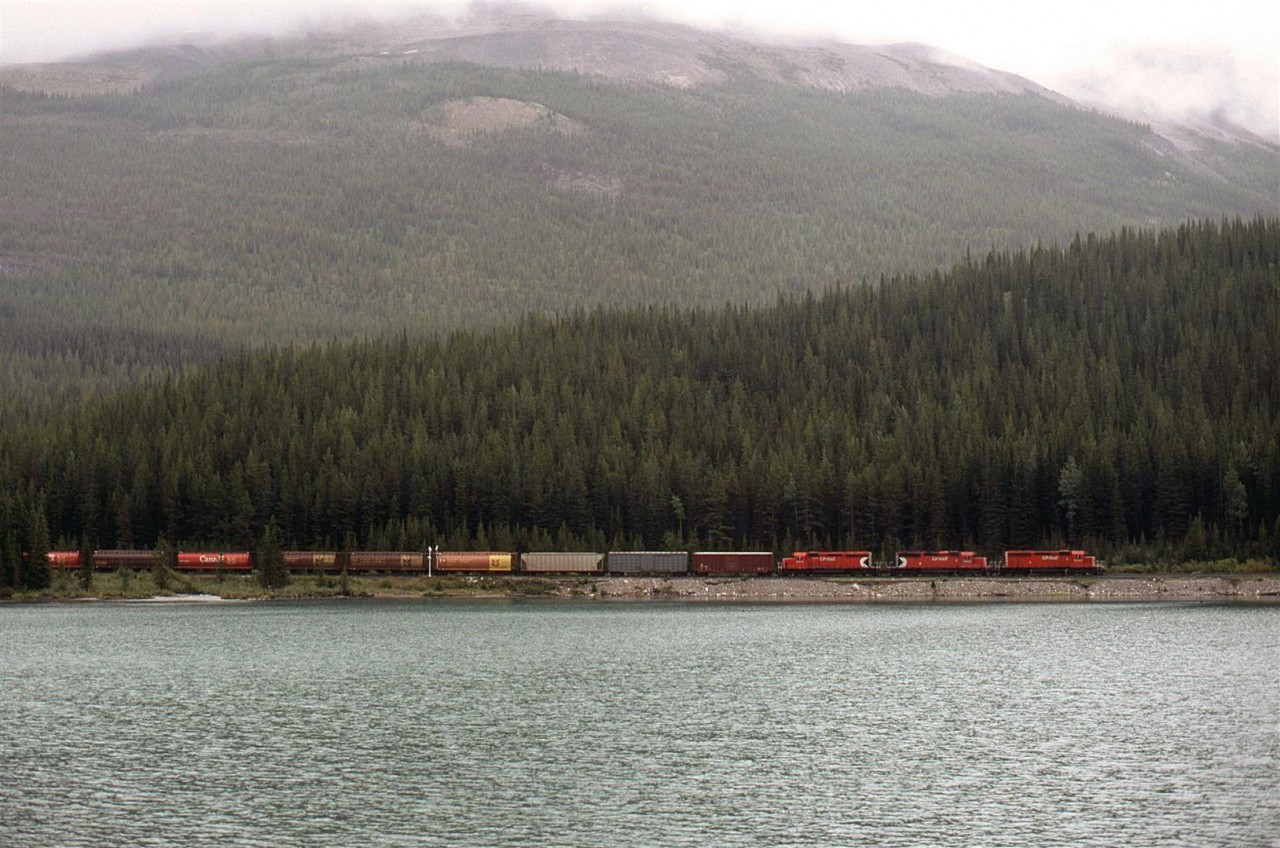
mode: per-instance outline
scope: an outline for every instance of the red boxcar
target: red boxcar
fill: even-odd
[[[436,551],[433,556],[433,568],[437,572],[511,572],[514,557],[512,553],[492,552],[460,552]]]
[[[337,553],[332,552],[283,551],[282,557],[286,570],[293,572],[339,573],[341,569]]]
[[[839,552],[813,551],[815,552],[796,552],[791,556],[782,558],[780,569],[786,571],[867,571],[872,569],[872,553],[867,551]]]
[[[752,574],[759,575],[772,573],[774,566],[774,555],[770,552],[697,552],[692,555],[694,574]]]
[[[957,572],[984,571],[987,567],[986,557],[976,555],[972,552],[947,551],[929,552],[909,551],[897,553],[897,570],[909,572]]]
[[[78,569],[81,564],[81,554],[77,551],[51,551],[46,554],[47,561],[52,569]]]
[[[387,572],[426,573],[426,554],[419,552],[351,552],[349,556],[348,570],[353,573],[372,572]]]
[[[183,551],[177,553],[177,570],[181,572],[225,571],[236,572],[248,572],[252,570],[251,554],[247,552],[189,552]]]
[[[1098,570],[1096,558],[1083,551],[1022,551],[1006,551],[1004,565],[1005,571],[1081,571],[1094,572]]]

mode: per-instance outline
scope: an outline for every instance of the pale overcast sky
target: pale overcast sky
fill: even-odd
[[[730,25],[798,35],[827,35],[851,42],[916,41],[941,47],[991,67],[1022,74],[1069,95],[1167,114],[1223,107],[1232,118],[1269,138],[1280,138],[1280,0],[1072,0],[1068,2],[906,0],[842,3],[837,0],[650,0],[638,3],[607,0],[540,0],[540,4],[570,15],[589,15],[612,9],[643,10],[660,17],[702,25]],[[0,0],[0,64],[67,58],[84,52],[198,31],[226,33],[281,32],[297,23],[319,22],[357,10],[381,16],[422,8],[458,12],[465,3],[422,0],[91,0]]]

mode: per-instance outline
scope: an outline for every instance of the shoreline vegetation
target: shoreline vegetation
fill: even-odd
[[[1023,602],[1190,601],[1280,602],[1280,573],[1185,574],[1127,573],[1092,576],[1014,576],[867,577],[846,575],[813,577],[728,577],[514,576],[380,577],[294,576],[286,587],[264,590],[255,575],[194,576],[171,573],[158,583],[152,572],[97,574],[87,588],[74,575],[60,574],[45,591],[13,594],[0,599],[15,602],[143,601],[179,602],[364,598],[411,599],[417,598],[504,599],[533,598],[609,601],[682,600],[705,602],[758,602],[805,603],[1018,601]]]

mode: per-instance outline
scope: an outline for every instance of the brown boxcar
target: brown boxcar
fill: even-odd
[[[692,556],[694,574],[752,574],[759,575],[772,573],[774,566],[774,555],[770,552],[696,552]]]
[[[51,568],[56,569],[78,569],[81,564],[81,554],[77,551],[51,551],[46,554],[46,558]]]
[[[393,573],[413,573],[426,572],[426,554],[419,552],[353,552],[349,554],[348,570],[353,573],[382,572]]]
[[[178,552],[177,557],[177,570],[183,572],[221,571],[247,572],[252,570],[251,555],[247,552]]]
[[[867,551],[839,552],[815,551],[811,552],[795,552],[792,556],[783,558],[779,570],[792,572],[823,571],[868,571],[872,569],[872,553]]]
[[[602,569],[604,555],[597,553],[534,552],[521,554],[520,561],[521,572],[532,573],[599,573]]]
[[[283,551],[282,557],[286,570],[292,572],[337,573],[341,571],[338,554],[331,552]]]
[[[924,552],[909,551],[897,553],[897,570],[909,572],[977,572],[986,571],[987,559],[972,552],[950,551]]]
[[[1023,551],[1006,551],[1004,565],[1006,571],[1055,571],[1067,572],[1072,571],[1095,572],[1097,568],[1096,558],[1083,551]]]
[[[686,574],[689,569],[689,556],[687,552],[680,551],[654,552],[618,552],[610,551],[607,556],[607,569],[610,574]]]
[[[98,570],[111,570],[123,568],[136,569],[152,568],[157,552],[147,550],[98,550],[93,552],[93,569]]]
[[[438,572],[512,572],[513,555],[509,553],[491,552],[458,552],[436,551],[433,556],[433,569]]]

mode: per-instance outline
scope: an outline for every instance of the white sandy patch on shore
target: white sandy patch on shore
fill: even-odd
[[[239,602],[239,599],[230,599],[211,594],[174,594],[176,595],[154,596],[149,598],[129,599],[131,603],[230,603]]]

